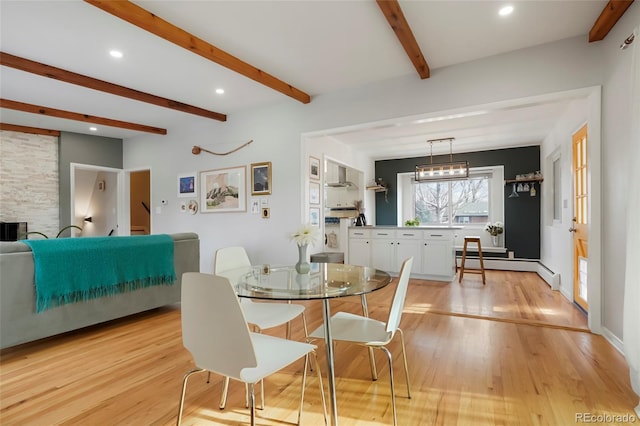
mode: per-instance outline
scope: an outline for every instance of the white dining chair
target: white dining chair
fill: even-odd
[[[396,410],[392,356],[390,352],[386,347],[394,338],[396,331],[400,333],[408,397],[411,399],[410,384],[404,336],[402,331],[399,327],[407,291],[413,260],[413,256],[404,261],[400,272],[396,289],[390,307],[387,323],[363,316],[345,312],[339,312],[331,317],[331,333],[333,342],[342,341],[361,345],[370,348],[379,349],[386,354],[389,366],[391,395],[394,425],[397,425],[397,415]],[[309,334],[309,340],[324,338],[324,325]]]
[[[301,395],[298,416],[298,425],[302,415],[307,366],[310,353],[314,352],[315,346],[311,344],[250,332],[234,288],[227,278],[198,272],[183,273],[182,281],[181,302],[182,336],[184,347],[191,353],[196,366],[184,375],[177,424],[181,425],[187,382],[191,375],[201,372],[213,372],[246,383],[249,389],[249,404],[251,419],[251,425],[255,425],[255,407],[254,384],[298,360],[304,358]],[[328,419],[320,370],[316,359],[316,367],[326,423]]]
[[[257,303],[247,298],[240,298],[240,303],[247,322],[255,327],[259,331],[287,324],[286,338],[290,338],[290,326],[289,322],[301,315],[305,338],[308,334],[306,319],[304,314],[305,306],[288,303]],[[214,274],[228,278],[235,285],[241,275],[251,270],[252,265],[244,248],[240,246],[219,248],[215,253],[214,264]],[[224,410],[229,384],[229,379],[225,377],[219,407]],[[261,408],[264,408],[264,390],[261,385]]]

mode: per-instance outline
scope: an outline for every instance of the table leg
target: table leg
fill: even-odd
[[[337,403],[335,385],[334,360],[334,351],[331,332],[331,319],[329,301],[328,299],[323,299],[323,314],[324,326],[325,342],[327,362],[327,372],[329,387],[330,409],[331,415],[331,425],[336,426],[338,425]]]
[[[369,351],[370,367],[373,381],[376,381],[378,377],[377,372],[375,360],[374,349],[370,347],[368,349]],[[363,311],[363,315],[368,318],[368,307],[365,293],[363,294],[361,296],[361,302]]]

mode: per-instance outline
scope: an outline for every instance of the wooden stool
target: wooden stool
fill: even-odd
[[[462,281],[465,270],[465,264],[467,251],[467,247],[468,243],[476,243],[477,245],[480,265],[480,269],[478,270],[467,269],[467,273],[473,273],[482,274],[483,285],[487,284],[486,283],[485,274],[481,244],[481,239],[477,236],[465,236],[464,239],[462,258],[459,277],[459,283],[463,282]]]

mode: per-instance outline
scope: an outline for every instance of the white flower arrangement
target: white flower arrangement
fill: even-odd
[[[504,227],[502,222],[498,221],[494,223],[493,224],[489,222],[484,228],[490,235],[495,236],[502,234],[504,231]]]
[[[297,231],[290,236],[290,240],[295,241],[298,246],[301,246],[310,244],[314,245],[319,238],[320,234],[319,228],[308,223],[302,225]]]

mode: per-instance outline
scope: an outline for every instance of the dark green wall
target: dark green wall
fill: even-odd
[[[70,209],[71,202],[70,197],[70,164],[75,163],[115,168],[121,169],[123,166],[123,141],[119,139],[88,135],[65,132],[61,132],[59,139],[59,228],[69,225],[71,216]]]
[[[515,258],[540,259],[540,229],[541,201],[543,185],[536,185],[537,195],[532,197],[525,193],[521,193],[519,198],[507,198],[512,190],[511,185],[504,185],[504,201],[505,245],[509,251],[515,251]],[[516,175],[540,170],[540,146],[525,147],[456,154],[452,156],[454,161],[468,160],[471,167],[504,165],[504,179],[514,179]],[[397,196],[396,185],[398,173],[414,172],[416,164],[428,164],[430,160],[428,156],[403,159],[376,161],[375,166],[376,178],[381,178],[390,185],[386,202],[384,193],[376,193],[376,225],[397,225]],[[449,155],[434,156],[434,162],[443,161],[449,161]]]

